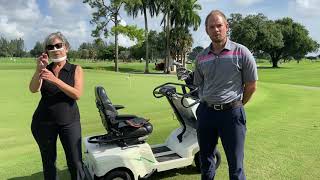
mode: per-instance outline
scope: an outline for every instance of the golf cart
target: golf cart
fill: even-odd
[[[166,83],[156,87],[153,91],[154,97],[159,98],[165,97],[168,101],[176,116],[176,119],[180,122],[180,127],[172,131],[163,144],[151,145],[146,142],[148,136],[152,133],[153,127],[151,123],[146,119],[132,115],[125,115],[119,114],[117,110],[124,108],[122,105],[113,105],[110,100],[104,88],[100,86],[95,87],[96,104],[100,114],[102,122],[107,132],[107,134],[88,137],[84,138],[85,152],[85,162],[84,160],[85,169],[88,179],[109,180],[117,179],[130,180],[145,179],[149,177],[154,173],[189,166],[195,162],[196,167],[200,170],[199,151],[196,130],[196,117],[195,112],[199,102],[196,92],[197,88],[190,84],[170,83]],[[217,149],[215,153],[216,164],[216,168],[218,168],[222,157]]]

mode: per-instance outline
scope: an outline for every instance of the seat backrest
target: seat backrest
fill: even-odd
[[[99,110],[100,115],[101,117],[102,123],[107,131],[111,131],[109,130],[113,127],[117,114],[118,116],[118,113],[114,106],[112,104],[106,93],[105,89],[101,86],[96,86],[95,89],[96,105]]]

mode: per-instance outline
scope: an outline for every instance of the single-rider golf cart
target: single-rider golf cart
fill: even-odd
[[[189,166],[195,162],[197,168],[200,168],[199,153],[196,130],[196,117],[195,112],[198,105],[197,90],[194,86],[185,84],[173,83],[166,83],[156,87],[153,91],[154,97],[159,98],[165,97],[168,101],[176,116],[176,119],[180,122],[180,127],[172,131],[163,144],[151,145],[146,142],[148,136],[152,133],[153,127],[149,120],[133,115],[120,115],[117,110],[124,108],[122,105],[113,105],[108,97],[104,88],[100,86],[95,87],[96,104],[100,114],[102,122],[108,134],[87,137],[84,139],[85,151],[85,168],[88,179],[97,179],[110,180],[117,179],[130,180],[145,179],[151,176],[154,172],[158,172]],[[216,168],[218,168],[220,163],[221,157],[217,149],[215,153],[216,161]]]

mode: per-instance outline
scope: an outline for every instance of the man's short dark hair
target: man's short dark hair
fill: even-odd
[[[221,16],[227,23],[227,19],[224,13],[218,10],[212,10],[207,16],[205,22],[205,24],[206,28],[208,24],[208,20],[211,15],[217,15]]]

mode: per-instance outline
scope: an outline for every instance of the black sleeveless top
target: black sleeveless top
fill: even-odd
[[[80,121],[80,115],[78,107],[76,101],[67,95],[62,91],[55,85],[45,80],[43,80],[41,88],[41,94],[42,96],[38,106],[33,116],[33,120],[43,122],[50,122],[60,124],[68,124],[76,121]],[[67,61],[62,69],[60,70],[58,78],[67,84],[73,87],[74,85],[74,80],[76,65],[71,64]],[[52,69],[54,64],[50,63],[46,68],[52,72],[54,71]]]

